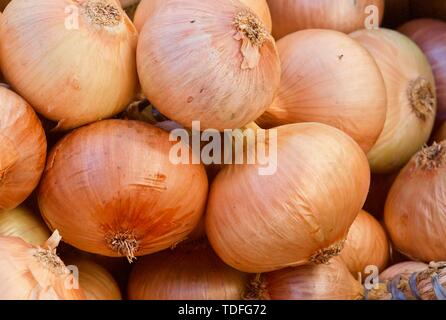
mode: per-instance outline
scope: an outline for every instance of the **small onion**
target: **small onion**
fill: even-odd
[[[348,236],[340,256],[352,274],[356,277],[363,279],[367,274],[365,271],[368,266],[375,266],[380,270],[384,270],[389,259],[389,251],[390,245],[385,231],[381,225],[375,218],[365,211],[361,211],[349,230]]]
[[[19,237],[33,245],[42,245],[50,236],[50,232],[42,220],[27,209],[23,207],[19,207],[17,208],[6,212],[0,213],[0,235],[2,236]]]
[[[442,121],[446,120],[446,47],[446,23],[441,21],[429,19],[421,19],[409,22],[400,27],[399,31],[412,39],[423,51],[426,55],[432,67],[434,73],[437,90],[438,107],[437,120]]]
[[[73,276],[62,261],[56,254],[56,249],[61,239],[56,230],[43,246],[34,246],[17,237],[0,237],[0,300],[79,300],[85,298],[84,294],[81,289],[75,287],[76,283]]]
[[[148,16],[153,13],[156,7],[166,2],[166,0],[142,0],[138,6],[136,12],[135,11],[134,24],[138,31],[142,31],[141,30],[146,21]],[[270,11],[266,0],[239,0],[244,4],[250,8],[261,18],[267,29],[271,32],[272,28],[272,24]]]
[[[420,262],[410,261],[405,261],[407,262],[402,262],[394,265],[388,268],[381,273],[380,272],[379,279],[382,281],[390,280],[394,279],[397,275],[409,276],[415,273],[423,271],[428,268],[428,265],[424,263]]]
[[[0,56],[1,68],[7,81],[40,113],[49,119],[58,122],[58,129],[69,129],[112,116],[123,110],[136,93],[137,79],[135,56],[137,33],[133,25],[120,6],[115,0],[90,0],[76,1],[40,0],[37,6],[35,0],[14,0],[5,10],[0,26]]]
[[[193,121],[200,120],[202,129],[210,128],[220,130],[242,127],[258,118],[272,102],[280,83],[280,63],[274,40],[256,15],[239,1],[227,0],[191,0],[187,1],[177,0],[169,0],[148,17],[139,39],[137,51],[137,63],[139,76],[144,94],[156,107],[161,113],[185,127],[191,127]]]
[[[342,261],[337,258],[333,258],[328,264],[312,265],[304,266],[296,268],[288,268],[273,272],[264,274],[253,282],[247,295],[247,298],[269,300],[358,300],[362,298],[364,290],[360,282],[356,281]]]
[[[305,29],[332,29],[347,33],[349,33],[365,27],[365,22],[369,14],[365,12],[368,6],[373,5],[378,8],[378,15],[381,22],[384,11],[384,0],[358,0],[356,1],[346,0],[267,0],[270,7],[273,23],[273,35],[277,40],[293,32]]]
[[[26,101],[12,91],[0,86],[0,200],[0,211],[8,210],[16,207],[26,199],[35,188],[38,183],[45,165],[46,151],[46,140],[44,131],[40,122],[33,110]]]
[[[372,148],[383,129],[386,116],[386,92],[384,83],[381,73],[372,56],[363,47],[343,33],[329,30],[306,30],[291,34],[280,40],[277,45],[282,65],[282,76],[280,89],[274,102],[257,122],[262,127],[269,128],[285,124],[301,122],[321,122],[338,128],[350,135],[367,152]]]
[[[446,205],[446,197],[444,193],[446,189],[446,140],[438,144],[434,143],[431,147],[426,147],[415,155],[412,159],[400,173],[390,191],[385,208],[385,224],[392,241],[397,249],[410,258],[426,262],[446,260],[446,213],[444,209]]]
[[[362,30],[351,34],[352,38],[358,41],[368,49],[375,59],[383,75],[387,91],[387,117],[384,128],[376,144],[368,154],[373,173],[388,173],[399,169],[407,163],[410,159],[428,140],[434,124],[436,108],[436,88],[432,70],[426,57],[413,41],[398,32],[386,29],[377,30]]]
[[[260,164],[230,165],[225,166],[216,177],[211,187],[208,203],[206,219],[206,232],[215,251],[227,264],[242,271],[255,273],[274,271],[285,267],[302,265],[309,262],[324,263],[340,252],[350,227],[364,203],[369,188],[370,172],[366,157],[358,145],[349,137],[337,129],[319,123],[302,123],[277,128],[277,171],[271,175],[259,175]]]
[[[219,259],[207,244],[189,244],[170,251],[166,251],[145,257],[137,262],[130,277],[128,288],[128,297],[132,300],[238,300],[242,298],[248,281],[247,275],[233,269],[226,265]]]
[[[165,249],[185,239],[198,223],[205,207],[208,185],[206,173],[202,165],[175,165],[170,161],[169,152],[175,143],[169,141],[169,133],[143,122],[119,120],[105,120],[79,129],[65,137],[51,152],[38,195],[39,206],[46,221],[51,228],[60,230],[66,242],[81,250],[113,257],[125,256],[131,260],[136,256],[144,255]]]

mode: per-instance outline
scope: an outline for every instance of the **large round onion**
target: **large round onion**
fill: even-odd
[[[381,225],[375,218],[365,211],[361,211],[349,230],[348,236],[340,256],[352,274],[356,277],[363,279],[367,274],[365,271],[368,266],[375,266],[382,271],[386,266],[389,259],[389,251],[390,245],[385,231]]]
[[[374,57],[383,75],[387,91],[387,117],[384,128],[376,144],[368,154],[373,173],[387,173],[399,169],[407,163],[410,159],[428,140],[434,124],[436,108],[436,91],[434,78],[432,70],[426,57],[413,41],[400,33],[386,29],[377,30],[363,30],[355,32],[351,36],[365,46]]]
[[[379,22],[381,22],[384,11],[384,0],[357,0],[355,1],[347,0],[267,0],[270,7],[273,23],[273,34],[276,39],[281,38],[293,32],[305,29],[332,29],[347,33],[364,28],[366,19],[370,15],[365,11],[368,6],[373,5],[377,7],[378,11]]]
[[[68,243],[84,251],[110,256],[127,256],[130,260],[135,256],[144,255],[165,249],[185,239],[198,223],[202,215],[206,200],[208,183],[205,171],[202,165],[174,165],[169,158],[169,153],[174,143],[169,141],[169,134],[162,130],[142,122],[119,120],[106,120],[78,129],[64,138],[51,152],[38,195],[39,206],[46,221],[51,228],[57,228]]]
[[[235,300],[242,299],[248,282],[247,275],[231,268],[221,261],[207,244],[188,244],[170,251],[166,251],[153,255],[145,257],[136,263],[129,280],[128,293],[129,299],[146,300]]]
[[[135,56],[137,33],[133,25],[116,0],[85,0],[81,1],[63,0],[39,0],[38,6],[34,0],[13,0],[5,10],[0,25],[0,60],[2,72],[10,84],[40,113],[49,119],[58,122],[58,129],[68,129],[115,115],[124,109],[133,97],[137,86],[137,78]]]
[[[399,31],[411,38],[423,51],[426,55],[432,67],[434,73],[437,90],[438,107],[437,120],[442,121],[446,120],[446,47],[446,23],[438,20],[426,19],[421,19],[409,22],[400,27]]]
[[[434,143],[431,147],[425,147],[422,151],[418,152],[400,173],[390,191],[385,208],[385,225],[396,248],[408,257],[426,262],[435,261],[446,261],[446,244],[444,240],[446,236],[446,198],[444,194],[446,187],[446,140],[438,144]]]
[[[309,262],[324,263],[340,252],[349,229],[365,201],[369,186],[370,172],[366,157],[358,145],[349,137],[337,129],[319,123],[304,123],[284,126],[277,128],[277,171],[271,175],[259,175],[258,169],[263,165],[226,165],[215,179],[211,187],[206,216],[206,230],[210,241],[217,254],[228,264],[239,270],[256,273],[272,271],[289,266],[298,266]]]
[[[382,131],[386,117],[386,91],[381,73],[372,56],[363,47],[346,35],[339,32],[328,30],[306,30],[291,34],[280,40],[277,45],[282,65],[282,76],[280,89],[274,102],[257,122],[263,127],[269,128],[285,124],[300,122],[321,122],[341,129],[352,137],[367,152],[372,148]]]
[[[139,39],[137,53],[138,72],[144,94],[156,107],[162,113],[185,127],[191,127],[193,121],[200,120],[202,129],[210,128],[220,130],[242,127],[258,118],[272,102],[280,81],[280,63],[274,40],[257,16],[239,1],[223,0],[169,0],[148,17]]]
[[[0,194],[0,211],[11,209],[16,207],[26,199],[35,188],[38,183],[45,165],[46,151],[46,140],[44,131],[40,122],[33,110],[22,98],[13,92],[1,86],[0,87]]]

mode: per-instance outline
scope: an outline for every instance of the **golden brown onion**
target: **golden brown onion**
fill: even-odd
[[[26,199],[35,188],[38,183],[45,165],[46,151],[46,140],[44,131],[40,122],[33,110],[26,101],[16,94],[0,85],[0,200],[0,211],[8,210],[16,207]]]
[[[436,109],[436,88],[432,70],[426,57],[413,41],[400,33],[386,29],[377,30],[361,30],[350,35],[368,49],[375,59],[383,75],[387,91],[387,116],[384,128],[377,142],[368,155],[372,170],[376,173],[388,173],[399,169],[407,163],[410,159],[428,140],[434,124]]]
[[[169,134],[162,130],[141,122],[120,120],[106,120],[79,129],[68,135],[52,150],[38,194],[39,205],[43,216],[51,228],[60,230],[66,242],[84,251],[115,257],[126,256],[131,260],[135,256],[145,255],[168,248],[187,237],[200,220],[205,205],[208,187],[207,177],[203,165],[174,165],[169,158],[169,152],[175,143],[169,141]]]
[[[199,120],[203,129],[211,128],[219,130],[239,128],[257,119],[272,102],[280,83],[280,63],[274,40],[259,18],[239,1],[227,0],[191,0],[187,1],[177,0],[170,0],[148,16],[139,38],[137,53],[138,72],[144,94],[156,107],[161,113],[185,127],[191,127],[193,121]]]
[[[346,35],[339,32],[328,30],[307,30],[294,33],[278,41],[277,45],[282,65],[282,73],[281,86],[273,104],[268,108],[266,113],[257,121],[261,127],[269,128],[285,124],[301,122],[321,122],[341,129],[348,134],[367,152],[372,148],[382,131],[386,117],[386,91],[381,73],[372,56],[360,45]]]
[[[355,1],[347,0],[267,0],[270,8],[273,22],[273,35],[277,40],[293,32],[305,29],[332,29],[347,33],[349,33],[365,27],[365,23],[370,15],[370,11],[366,12],[366,8],[371,5],[376,6],[378,10],[377,14],[379,19],[380,24],[384,11],[384,0],[357,0]]]
[[[349,229],[365,201],[369,186],[370,172],[366,157],[358,145],[349,137],[337,129],[319,123],[304,123],[284,126],[277,128],[277,171],[271,175],[260,175],[258,170],[263,165],[226,165],[212,183],[208,202],[206,220],[206,230],[209,240],[216,252],[227,264],[242,271],[256,273],[276,270],[289,266],[298,266],[309,262],[324,263],[341,251]]]
[[[49,119],[58,122],[58,129],[69,129],[112,116],[122,111],[134,96],[137,84],[137,76],[135,62],[135,54],[137,39],[137,33],[133,25],[120,6],[115,0],[94,0],[78,1],[40,0],[38,7],[34,0],[14,0],[5,10],[0,26],[0,52],[1,68],[6,79],[37,111]]]
[[[174,249],[145,257],[136,263],[131,275],[128,288],[128,297],[132,300],[238,300],[242,298],[248,281],[247,275],[231,268],[221,261],[207,244],[189,244]]]

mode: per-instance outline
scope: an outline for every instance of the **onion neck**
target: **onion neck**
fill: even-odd
[[[38,248],[35,254],[33,255],[37,260],[45,269],[49,270],[54,274],[59,276],[65,274],[66,274],[67,270],[64,264],[60,258],[56,255],[55,249],[50,249]]]
[[[436,97],[435,99],[434,89],[431,83],[425,79],[421,77],[409,82],[408,93],[408,99],[413,110],[418,118],[424,121],[428,118],[434,115],[435,109],[435,105]]]
[[[252,281],[248,284],[245,292],[243,296],[243,300],[269,300],[269,294],[268,292],[266,283],[264,279],[261,274],[256,274],[256,275]]]
[[[127,232],[120,232],[106,236],[106,241],[109,247],[115,252],[122,256],[125,256],[131,264],[136,258],[136,254],[139,248],[139,242],[133,232]]]
[[[123,18],[122,11],[115,2],[108,0],[87,0],[83,6],[85,16],[94,24],[103,27],[112,27],[116,26],[120,24]]]
[[[434,170],[443,167],[446,163],[446,141],[442,141],[444,142],[438,143],[434,142],[432,146],[428,147],[424,147],[415,157],[416,163],[416,167],[422,170]]]
[[[345,240],[342,240],[326,248],[322,249],[319,250],[310,257],[310,262],[316,264],[326,264],[333,258],[339,255],[344,247],[345,243]]]

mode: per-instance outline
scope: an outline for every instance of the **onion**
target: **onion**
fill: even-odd
[[[137,53],[138,72],[144,94],[162,114],[185,127],[191,127],[193,121],[200,120],[202,129],[215,129],[219,130],[239,128],[257,119],[272,102],[280,81],[280,63],[274,41],[259,18],[238,1],[228,0],[191,0],[187,1],[177,0],[169,0],[148,17],[139,39]]]
[[[361,46],[346,35],[339,32],[328,30],[306,30],[294,33],[280,40],[277,45],[282,64],[282,74],[281,85],[277,96],[273,104],[257,122],[263,127],[269,128],[285,124],[300,122],[321,122],[338,128],[350,135],[367,152],[372,148],[382,131],[386,117],[386,93],[383,78],[372,56]]]
[[[50,237],[50,233],[43,221],[27,209],[23,207],[20,207],[0,214],[0,235],[2,236],[19,237],[33,245],[42,245]]]
[[[205,244],[192,244],[179,247],[174,250],[168,251],[145,257],[136,263],[130,278],[128,288],[128,297],[132,300],[237,300],[242,299],[248,280],[246,275],[225,265],[212,251],[209,246]]]
[[[397,276],[400,275],[406,276],[410,276],[414,273],[423,271],[429,266],[426,264],[421,262],[409,261],[405,261],[407,262],[402,262],[394,265],[386,269],[384,272],[380,273],[379,277],[381,281],[391,280]]]
[[[38,183],[45,165],[46,151],[46,138],[41,123],[32,109],[22,98],[13,92],[1,86],[0,87],[0,100],[1,104],[0,113],[0,211],[8,210],[16,207],[26,199],[35,188]]]
[[[384,78],[387,90],[387,102],[388,110],[384,129],[376,144],[368,154],[373,173],[388,173],[400,168],[409,161],[413,154],[417,152],[428,140],[432,130],[435,118],[436,106],[435,81],[432,71],[427,59],[420,49],[407,37],[395,31],[384,29],[377,30],[363,30],[355,32],[351,36],[365,46],[374,57],[379,66]]]
[[[404,254],[413,259],[427,262],[432,261],[446,261],[446,244],[444,240],[446,236],[446,213],[444,209],[446,205],[446,199],[444,192],[446,185],[446,140],[439,144],[435,143],[430,147],[425,147],[422,151],[418,152],[400,173],[390,191],[385,208],[385,225],[396,248]]]
[[[365,155],[356,143],[349,137],[337,129],[319,123],[302,123],[277,128],[277,171],[272,175],[259,175],[258,169],[262,165],[227,165],[218,174],[211,187],[208,203],[206,219],[206,231],[211,244],[218,255],[229,265],[242,271],[256,273],[272,271],[291,266],[298,266],[309,262],[324,263],[340,252],[349,229],[365,201],[369,185],[370,173]]]
[[[437,120],[442,121],[446,120],[446,47],[446,23],[437,20],[425,19],[420,19],[409,22],[402,26],[399,31],[411,38],[423,51],[426,55],[434,72],[437,91],[438,107]]]
[[[142,31],[141,30],[146,21],[148,16],[153,13],[156,7],[160,6],[162,4],[167,0],[142,0],[138,6],[136,12],[135,11],[134,24],[138,31]],[[272,28],[272,24],[270,11],[266,0],[239,0],[244,4],[250,8],[261,18],[267,29],[271,32]]]
[[[376,266],[380,270],[384,270],[389,259],[389,251],[390,245],[387,238],[386,232],[377,220],[367,212],[361,211],[349,230],[348,236],[340,256],[352,274],[362,279],[368,274],[365,271],[368,266]]]
[[[349,33],[365,27],[365,22],[370,13],[366,13],[366,8],[371,5],[377,6],[378,10],[379,22],[381,22],[384,11],[384,0],[359,0],[355,1],[347,0],[267,0],[270,7],[273,23],[273,34],[276,39],[281,38],[293,32],[305,29],[332,29],[347,33]]]
[[[362,299],[364,291],[360,283],[356,281],[342,261],[337,258],[333,258],[328,264],[312,265],[304,266],[296,268],[288,268],[273,272],[264,274],[253,282],[247,295],[248,299],[281,300],[353,300]]]
[[[98,264],[86,259],[78,258],[71,260],[67,260],[67,263],[78,268],[79,274],[79,283],[85,294],[87,300],[121,300],[122,298],[118,285],[109,272],[104,268]]]
[[[0,26],[0,53],[1,67],[7,81],[40,113],[49,119],[58,122],[58,129],[68,129],[115,115],[124,109],[136,93],[137,79],[135,63],[135,54],[137,39],[137,32],[129,19],[115,0],[62,1],[58,0],[40,0],[38,7],[34,0],[14,0],[5,11]]]
[[[77,288],[73,276],[56,254],[56,248],[61,238],[56,230],[51,237],[42,247],[38,246],[34,246],[17,237],[0,237],[0,300],[78,300],[86,298],[81,289]]]
[[[79,129],[68,135],[52,150],[39,191],[38,200],[41,211],[50,228],[60,230],[66,242],[81,250],[102,255],[115,257],[126,256],[130,261],[136,256],[148,254],[165,249],[185,239],[198,223],[204,209],[208,187],[207,177],[203,165],[174,165],[169,158],[169,152],[175,143],[169,141],[169,133],[142,122],[119,120],[106,120]]]

